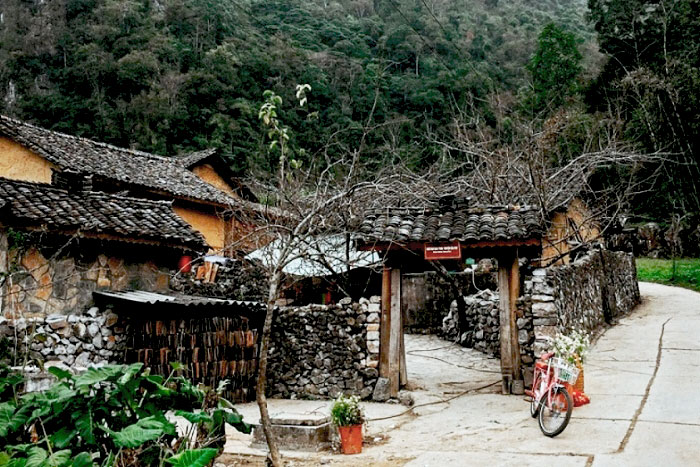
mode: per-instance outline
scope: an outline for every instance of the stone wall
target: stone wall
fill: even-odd
[[[112,311],[100,312],[95,306],[84,314],[61,315],[57,314],[41,317],[10,319],[0,318],[0,337],[10,346],[15,360],[12,365],[22,365],[26,363],[32,366],[52,362],[61,362],[74,369],[86,368],[93,365],[122,362],[124,345],[124,325]]]
[[[558,332],[567,332],[574,329],[583,329],[595,335],[605,324],[613,324],[619,316],[629,313],[640,300],[634,256],[630,253],[605,250],[593,250],[570,265],[543,269],[536,269],[526,288],[531,290],[533,322],[535,337],[534,351],[538,354],[548,348],[548,338],[552,337]]]
[[[500,332],[499,299],[498,294],[490,290],[484,290],[476,294],[463,297],[467,322],[465,327],[466,331],[460,334],[457,301],[452,301],[449,314],[443,319],[442,332],[445,337],[466,347],[470,347],[495,357],[500,357]],[[517,300],[517,321],[521,358],[522,362],[527,366],[533,363],[533,353],[534,335],[530,296],[526,293]]]
[[[452,286],[436,272],[424,272],[422,273],[406,274],[402,275],[402,311],[405,318],[404,329],[406,333],[427,334],[439,334],[444,319],[449,313],[451,304],[455,297]],[[450,277],[464,296],[477,293],[479,289],[487,289],[496,290],[497,286],[495,274],[491,271],[491,267],[479,267],[474,276],[469,272],[456,273]],[[489,265],[493,264],[487,260]]]
[[[170,271],[161,264],[167,264],[167,259],[158,261],[152,250],[136,245],[124,245],[119,248],[103,248],[100,244],[86,241],[76,244],[64,245],[66,240],[45,241],[40,245],[31,243],[27,245],[13,246],[5,232],[0,232],[0,310],[5,318],[25,318],[44,317],[55,314],[81,313],[93,305],[92,292],[97,289],[120,290],[130,288],[153,291],[168,291]],[[172,259],[173,265],[177,259]]]
[[[265,302],[267,301],[268,289],[267,278],[264,270],[261,265],[253,261],[233,259],[227,259],[225,263],[218,266],[216,276],[212,282],[207,282],[197,279],[195,272],[175,274],[170,283],[172,289],[185,294],[231,299]],[[202,263],[196,262],[193,266],[193,271]]]
[[[353,304],[350,299],[343,299],[336,305],[310,305],[299,307],[282,307],[278,309],[273,328],[269,355],[268,376],[268,388],[271,396],[289,398],[322,398],[335,397],[341,393],[358,395],[364,399],[371,397],[378,375],[380,297],[373,297],[369,300],[363,299]]]
[[[640,300],[634,257],[629,253],[604,250],[593,250],[568,265],[533,270],[533,275],[525,279],[523,294],[517,301],[517,321],[520,352],[525,374],[525,384],[529,384],[535,357],[550,348],[548,339],[560,332],[567,333],[574,329],[584,329],[595,335],[605,325],[614,323],[618,317],[629,313]],[[448,339],[496,357],[500,355],[498,293],[485,290],[476,294],[464,297],[466,321],[465,332],[460,333],[457,305],[456,301],[452,302],[449,313],[443,320],[442,333]]]

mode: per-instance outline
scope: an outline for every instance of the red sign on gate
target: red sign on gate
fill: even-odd
[[[426,244],[424,247],[424,258],[427,260],[438,260],[457,259],[461,259],[462,255],[460,243],[458,241],[448,244]]]

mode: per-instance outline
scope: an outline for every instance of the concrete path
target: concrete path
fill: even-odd
[[[294,455],[292,462],[297,465],[394,465],[425,466],[497,465],[620,466],[673,466],[700,465],[700,294],[682,289],[653,284],[641,283],[643,303],[632,313],[604,333],[594,346],[585,367],[585,385],[592,404],[575,409],[568,428],[553,440],[542,435],[536,421],[529,416],[528,405],[521,397],[498,395],[498,362],[429,336],[418,336],[407,340],[407,366],[417,408],[403,415],[404,407],[370,403],[365,408],[369,418],[367,444],[361,455],[349,456],[328,454]],[[308,404],[323,405],[317,401]]]

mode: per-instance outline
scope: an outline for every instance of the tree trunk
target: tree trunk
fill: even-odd
[[[274,467],[278,467],[282,466],[281,456],[275,439],[272,433],[270,416],[268,410],[266,397],[267,371],[267,363],[270,337],[275,305],[280,278],[279,272],[274,272],[270,280],[269,293],[267,305],[266,315],[261,336],[258,375],[256,390],[256,398],[261,414],[261,422],[268,446],[270,459]]]

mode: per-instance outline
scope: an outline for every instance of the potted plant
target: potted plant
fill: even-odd
[[[364,422],[364,414],[359,404],[359,397],[355,396],[346,396],[341,394],[334,401],[331,407],[331,420],[338,428],[341,440],[341,449],[344,454],[356,454],[362,452],[362,426]]]

